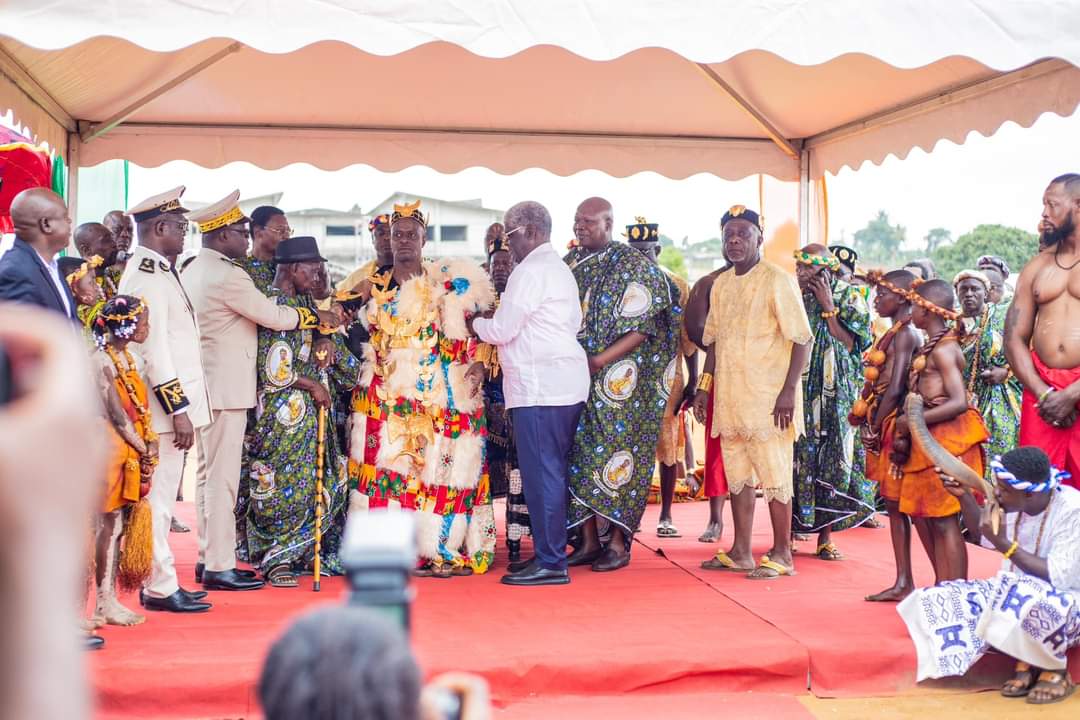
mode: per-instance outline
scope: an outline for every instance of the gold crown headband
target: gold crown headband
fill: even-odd
[[[840,266],[840,262],[836,257],[832,256],[826,257],[817,255],[813,255],[797,249],[793,254],[796,261],[800,264],[811,266],[824,266],[835,272],[839,270]]]
[[[126,313],[116,313],[110,314],[100,313],[99,317],[103,321],[122,323],[129,322],[136,319],[147,307],[146,302],[139,298],[139,302],[135,305]]]
[[[417,200],[412,203],[402,205],[396,204],[393,207],[393,212],[391,218],[391,224],[402,219],[412,219],[419,223],[422,227],[426,228],[428,223],[429,218],[420,212],[420,200]]]
[[[91,268],[97,268],[103,264],[103,260],[99,255],[94,255],[85,262],[77,269],[67,275],[65,279],[69,286],[73,286],[77,282],[87,275]]]

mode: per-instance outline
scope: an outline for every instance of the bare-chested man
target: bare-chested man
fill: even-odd
[[[723,527],[722,515],[728,489],[724,471],[719,437],[713,438],[710,431],[712,402],[710,400],[706,423],[706,444],[704,482],[704,491],[709,500],[710,517],[704,533],[697,539],[701,542],[718,542],[721,536]],[[730,268],[730,264],[726,264],[723,268],[717,269],[697,281],[691,289],[684,312],[684,325],[687,337],[703,351],[707,351],[702,341],[705,323],[710,310],[710,295],[713,284],[719,274]],[[688,467],[687,478],[688,483],[693,483],[693,475]]]
[[[1047,453],[1053,465],[1073,474],[1066,482],[1076,487],[1080,482],[1080,427],[1076,423],[1078,402],[1080,398],[1080,244],[1080,174],[1070,173],[1054,179],[1044,192],[1040,244],[1044,249],[1025,266],[1019,277],[1014,298],[1005,322],[1005,352],[1014,373],[1024,386],[1019,443],[1039,447]]]

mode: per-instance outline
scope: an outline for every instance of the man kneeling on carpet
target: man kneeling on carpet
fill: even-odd
[[[981,510],[973,495],[950,476],[940,475],[947,490],[959,499],[969,542],[1002,552],[1004,560],[1000,573],[988,580],[954,581],[915,591],[897,606],[916,646],[918,661],[918,680],[965,674],[991,646],[1017,660],[1016,675],[1001,688],[1005,697],[1027,697],[1027,703],[1044,704],[1061,701],[1075,691],[1066,668],[1066,652],[1080,641],[1080,491],[1060,484],[1067,474],[1052,467],[1046,454],[1036,447],[1019,447],[990,463],[996,480],[995,497],[1006,514],[996,532],[988,511]]]

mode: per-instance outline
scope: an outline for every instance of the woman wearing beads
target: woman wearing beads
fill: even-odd
[[[107,419],[113,450],[107,470],[107,485],[101,521],[96,530],[95,547],[96,622],[118,625],[134,625],[143,622],[145,618],[121,605],[116,596],[116,583],[126,590],[137,589],[149,575],[152,559],[152,522],[148,503],[145,499],[158,458],[158,439],[152,429],[147,402],[147,391],[134,357],[128,350],[129,343],[146,341],[149,331],[149,311],[143,300],[129,295],[117,295],[105,303],[90,324],[98,350],[94,354],[96,377]]]

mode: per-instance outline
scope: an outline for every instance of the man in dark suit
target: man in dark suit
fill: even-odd
[[[71,237],[72,223],[63,200],[49,189],[33,188],[22,192],[13,199],[10,211],[16,237],[10,250],[0,258],[0,300],[26,303],[57,311],[75,320],[76,304],[69,288],[59,272],[56,261],[56,254],[67,246]]]

